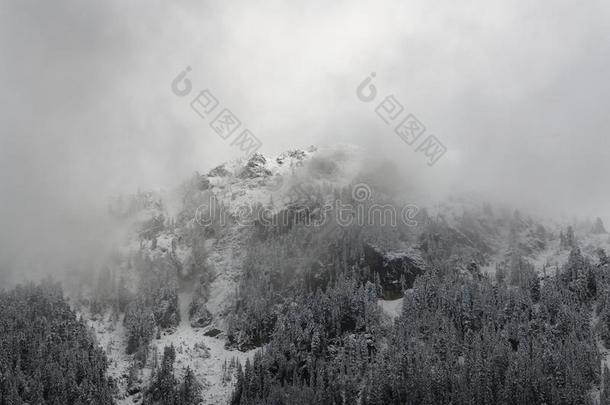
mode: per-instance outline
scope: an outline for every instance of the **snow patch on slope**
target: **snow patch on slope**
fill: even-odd
[[[175,330],[161,332],[160,339],[154,339],[151,344],[148,363],[140,372],[143,390],[149,385],[151,376],[153,354],[156,349],[159,362],[161,359],[164,347],[172,345],[176,348],[176,359],[174,365],[176,376],[181,379],[186,368],[190,367],[202,388],[203,405],[216,405],[226,403],[232,391],[235,381],[234,369],[229,375],[224,372],[232,359],[238,360],[243,364],[255,354],[257,349],[245,352],[226,350],[222,339],[205,336],[203,329],[194,329],[190,326],[188,318],[188,308],[192,298],[190,293],[179,293],[179,304],[181,316],[181,322]],[[118,405],[140,403],[142,397],[141,393],[130,396],[126,393],[129,370],[132,360],[132,356],[126,354],[127,342],[125,329],[121,318],[113,319],[109,316],[83,316],[87,321],[99,345],[104,349],[109,360],[108,376],[113,378],[117,385],[120,394],[116,397]]]
[[[402,312],[402,309],[404,298],[400,298],[395,300],[384,300],[382,299],[378,300],[378,305],[380,305],[386,315],[387,315],[393,320],[399,316]]]

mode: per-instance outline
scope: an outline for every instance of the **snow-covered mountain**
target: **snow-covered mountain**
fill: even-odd
[[[206,174],[197,173],[169,192],[149,191],[112,200],[108,213],[129,226],[130,232],[92,288],[83,288],[75,300],[110,360],[109,373],[117,383],[119,403],[138,403],[150,381],[164,347],[172,345],[176,348],[176,368],[180,377],[190,368],[203,388],[203,404],[220,404],[228,401],[235,382],[237,362],[243,364],[266,345],[277,318],[298,289],[312,289],[325,284],[334,259],[328,256],[310,257],[316,239],[327,245],[341,242],[347,228],[365,229],[357,234],[360,246],[345,262],[365,269],[379,289],[379,305],[389,315],[388,322],[400,313],[402,297],[417,278],[441,262],[473,277],[506,277],[525,260],[542,278],[555,273],[567,262],[571,248],[578,245],[585,256],[597,262],[599,248],[610,249],[609,239],[602,225],[568,224],[534,218],[507,207],[493,206],[471,197],[460,196],[425,206],[413,204],[373,182],[362,159],[362,152],[352,148],[320,151],[313,147],[306,150],[291,150],[272,158],[260,155],[219,165]],[[306,273],[295,272],[292,279],[276,281],[283,284],[274,291],[281,296],[259,303],[243,288],[257,286],[251,282],[261,246],[271,252],[285,250],[286,246],[306,245],[300,255],[277,253],[278,266],[306,268]],[[276,242],[299,226],[304,226],[303,241]],[[253,326],[243,324],[254,309],[264,318]]]

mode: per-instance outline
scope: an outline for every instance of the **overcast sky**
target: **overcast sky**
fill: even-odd
[[[399,162],[405,181],[416,183],[432,192],[451,190],[478,190],[491,197],[541,209],[548,213],[610,218],[606,175],[610,173],[609,122],[610,1],[594,0],[578,3],[566,1],[321,1],[157,1],[12,1],[0,2],[0,118],[0,260],[8,261],[17,252],[35,257],[60,257],[74,250],[83,251],[99,243],[95,227],[110,194],[144,188],[174,186],[195,170],[204,171],[223,161],[238,157],[240,152],[213,132],[188,106],[189,99],[175,96],[169,84],[187,65],[192,67],[189,77],[195,90],[208,89],[264,143],[261,152],[268,154],[311,145],[358,144],[376,158]],[[380,96],[393,95],[446,145],[448,152],[435,166],[429,168],[423,155],[401,141],[355,93],[356,86],[373,71]]]

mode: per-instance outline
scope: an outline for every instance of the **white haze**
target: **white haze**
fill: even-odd
[[[172,187],[196,170],[203,171],[220,162],[239,156],[239,151],[220,138],[170,88],[170,82],[185,66],[192,66],[191,79],[196,90],[208,88],[264,142],[261,152],[268,154],[311,145],[353,144],[361,146],[375,160],[396,162],[405,183],[416,185],[435,197],[454,191],[475,190],[490,198],[552,215],[601,216],[610,223],[609,194],[604,178],[610,171],[610,143],[607,139],[610,54],[610,2],[593,0],[577,4],[566,1],[320,1],[298,2],[272,1],[86,2],[65,0],[52,2],[8,1],[0,3],[0,118],[0,272],[53,271],[84,263],[91,266],[112,247],[111,225],[104,221],[107,196],[139,189]],[[355,88],[373,70],[377,75],[376,85],[382,95],[392,94],[449,148],[447,153],[433,168],[426,165],[424,157],[405,144],[374,114],[373,106],[356,99]]]

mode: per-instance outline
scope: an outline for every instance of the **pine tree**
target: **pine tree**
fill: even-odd
[[[605,229],[603,222],[600,217],[597,217],[594,225],[591,232],[594,234],[606,234],[607,232]]]
[[[182,383],[180,385],[178,392],[178,400],[176,401],[176,405],[197,405],[201,400],[200,391],[200,387],[190,367],[187,367]]]
[[[610,371],[607,365],[604,365],[602,375],[602,388],[600,396],[600,405],[610,405]]]
[[[232,395],[230,405],[238,405],[241,403],[241,399],[243,394],[244,386],[244,375],[243,368],[240,362],[237,367],[236,382]]]
[[[170,345],[165,347],[160,369],[157,374],[155,379],[149,388],[145,400],[145,404],[155,404],[159,402],[163,405],[174,405],[176,398],[176,388],[177,382],[174,373],[173,365],[175,360],[176,354],[174,346]]]
[[[572,226],[568,226],[567,232],[566,235],[566,246],[571,249],[573,249],[577,247],[577,245],[574,233]]]

